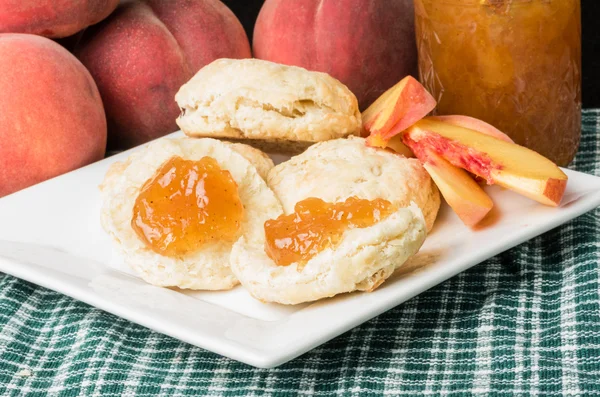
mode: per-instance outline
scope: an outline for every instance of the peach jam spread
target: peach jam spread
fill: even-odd
[[[237,185],[229,172],[221,169],[216,160],[210,157],[205,157],[198,161],[188,160],[175,156],[164,163],[158,170],[155,175],[146,182],[135,202],[133,210],[132,227],[137,234],[153,251],[166,256],[179,256],[195,251],[202,243],[221,241],[234,241],[238,236],[244,213],[244,209],[238,193]]]
[[[338,244],[345,230],[352,228],[365,228],[373,225],[390,215],[396,209],[389,201],[381,199],[369,200],[350,197],[346,201],[337,203],[328,203],[318,198],[308,198],[297,203],[293,213],[289,215],[282,215],[275,219],[267,221],[264,226],[266,239],[265,252],[277,265],[286,266],[295,263],[303,264],[323,250]]]

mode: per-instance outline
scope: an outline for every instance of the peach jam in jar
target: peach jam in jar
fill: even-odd
[[[581,122],[581,43],[580,0],[415,0],[416,30],[419,54],[420,80],[438,101],[437,114],[462,114],[482,119],[506,133],[517,143],[528,147],[549,158],[560,165],[567,165],[573,158],[579,145]]]

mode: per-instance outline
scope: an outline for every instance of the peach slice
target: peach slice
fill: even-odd
[[[459,115],[445,115],[443,116],[434,116],[428,117],[428,119],[442,122],[461,127],[468,128],[505,141],[511,143],[515,142],[507,135],[490,124],[478,119],[472,117]]]
[[[385,148],[390,139],[424,117],[435,108],[436,102],[429,92],[415,79],[411,76],[407,76],[383,94],[370,106],[362,113],[364,133],[369,135],[366,142],[369,146]]]
[[[446,160],[432,151],[428,151],[426,159],[421,159],[423,165],[439,189],[444,198],[448,204],[454,211],[465,225],[472,227],[479,223],[490,211],[494,205],[491,199],[467,172],[451,164]]]
[[[485,179],[490,184],[497,184],[546,205],[553,206],[558,206],[565,191],[568,177],[554,163],[537,153],[529,149],[474,130],[429,119],[422,119],[403,133],[403,142],[416,153],[422,148],[428,148],[444,158],[454,165]]]
[[[493,207],[493,202],[476,181],[466,172],[450,163],[431,149],[422,145],[414,145],[413,151],[433,180],[439,189],[445,200],[458,216],[465,225],[472,227],[479,223],[490,211]],[[412,140],[407,140],[408,144],[412,144]]]
[[[390,139],[387,143],[386,148],[392,150],[396,153],[408,158],[414,158],[415,156],[411,149],[406,146],[402,141],[402,135],[396,135]]]
[[[460,115],[445,115],[441,116],[432,116],[427,118],[429,119],[439,121],[458,126],[471,129],[492,136],[510,143],[514,143],[514,141],[507,135],[490,124],[478,119],[472,117]],[[481,178],[475,177],[476,181],[479,183],[485,182]]]

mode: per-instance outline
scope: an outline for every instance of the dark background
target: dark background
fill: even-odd
[[[600,55],[597,53],[600,52],[600,1],[596,0],[581,0],[582,5],[583,67],[583,106],[588,108],[595,107],[600,108]],[[264,0],[223,0],[234,12],[243,24],[250,39],[252,34],[253,24]]]
[[[598,21],[600,18],[600,2],[596,0],[582,0],[582,13],[583,59],[583,101],[584,107],[600,107],[600,24]]]

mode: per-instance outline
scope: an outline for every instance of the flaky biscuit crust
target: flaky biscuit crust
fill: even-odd
[[[325,73],[313,72],[299,67],[282,65],[257,59],[219,59],[204,67],[188,82],[180,88],[175,98],[182,112],[176,123],[189,136],[243,139],[268,142],[270,151],[279,144],[285,148],[306,147],[311,143],[360,134],[361,118],[356,97],[345,85]],[[286,145],[286,141],[299,142],[295,145]]]

